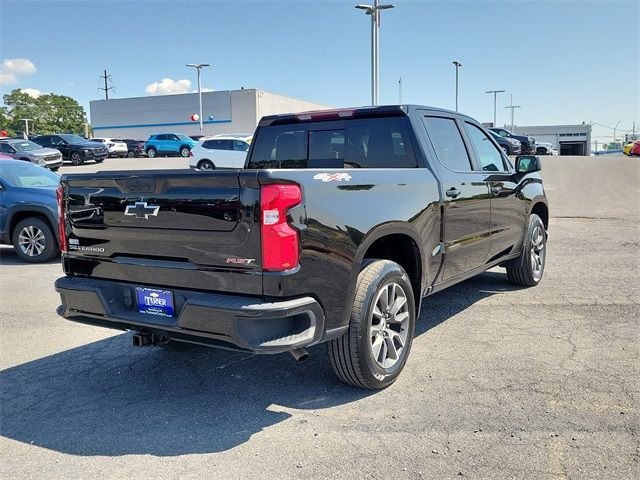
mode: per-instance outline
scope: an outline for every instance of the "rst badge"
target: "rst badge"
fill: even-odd
[[[324,182],[338,181],[339,182],[343,180],[347,182],[352,178],[348,173],[321,173],[315,175],[314,178],[316,180],[320,180]]]
[[[125,215],[130,216],[135,216],[135,218],[142,219],[142,218],[147,219],[151,216],[157,216],[160,208],[160,206],[154,205],[148,205],[147,202],[135,202],[134,205],[127,205],[125,211]]]

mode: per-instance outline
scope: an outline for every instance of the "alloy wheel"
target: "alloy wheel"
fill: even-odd
[[[544,230],[539,224],[534,229],[531,235],[531,263],[532,273],[535,280],[540,280],[544,269],[545,255],[545,248],[546,238]]]
[[[389,283],[378,292],[372,312],[370,334],[372,353],[377,364],[384,369],[388,369],[394,366],[401,357],[407,341],[409,321],[409,311],[406,293],[401,286],[396,283]]]
[[[33,257],[41,255],[46,247],[46,239],[43,231],[32,225],[28,225],[21,230],[18,237],[18,244],[23,253],[29,256]]]

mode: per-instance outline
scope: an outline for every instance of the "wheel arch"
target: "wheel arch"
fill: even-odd
[[[533,201],[531,207],[530,214],[534,214],[538,215],[541,219],[545,227],[545,230],[548,230],[549,222],[549,214],[548,207],[547,203],[541,200],[542,199],[538,199]]]
[[[57,225],[52,213],[44,207],[33,206],[22,208],[18,208],[12,211],[8,220],[7,238],[10,240],[13,236],[14,230],[19,222],[27,218],[33,217],[38,218],[46,222],[51,229],[57,241],[59,242],[57,229]]]
[[[422,296],[422,287],[425,283],[426,272],[425,267],[425,257],[421,247],[421,240],[419,235],[409,224],[402,222],[391,222],[376,227],[366,234],[359,246],[354,259],[350,285],[355,285],[357,276],[362,268],[364,261],[371,258],[392,260],[402,266],[409,276],[414,292],[417,313],[418,315]],[[355,286],[348,297],[351,303],[355,294]]]

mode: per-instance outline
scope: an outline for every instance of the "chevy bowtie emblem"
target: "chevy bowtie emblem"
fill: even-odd
[[[148,205],[147,202],[135,202],[135,205],[127,205],[125,211],[125,215],[130,216],[134,216],[139,219],[147,219],[151,216],[157,216],[159,211],[160,207],[156,205]]]

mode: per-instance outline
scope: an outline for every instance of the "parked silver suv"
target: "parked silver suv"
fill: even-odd
[[[51,148],[45,148],[29,140],[13,139],[4,139],[0,141],[0,152],[19,160],[25,160],[56,171],[63,164],[62,155],[59,150]]]

